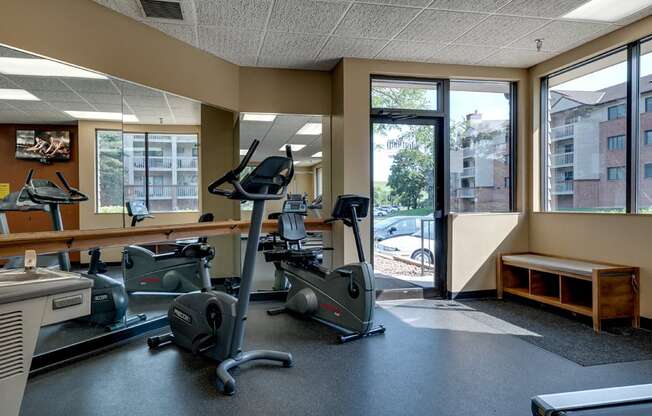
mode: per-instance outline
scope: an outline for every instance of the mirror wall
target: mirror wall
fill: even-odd
[[[330,214],[329,209],[324,210],[324,201],[330,201],[330,183],[328,179],[330,170],[330,141],[322,115],[241,113],[239,120],[239,133],[240,141],[239,152],[242,158],[255,138],[261,142],[249,166],[251,170],[266,157],[284,155],[286,146],[291,145],[294,162],[294,177],[288,188],[288,196],[305,202],[305,218],[327,218]],[[270,248],[261,243],[257,259],[255,288],[262,291],[284,289],[281,276],[277,276],[273,263],[266,262],[262,250]],[[305,247],[324,247],[324,233],[309,232],[308,237],[304,243]],[[266,218],[283,211],[287,198],[279,201],[269,201],[266,205]],[[249,202],[241,205],[241,215],[243,219],[249,218],[253,204]],[[321,260],[324,266],[329,267],[331,263],[330,251],[325,251]],[[245,253],[246,236],[241,237],[241,253]],[[273,241],[273,235],[263,235],[263,244],[266,240]]]
[[[329,117],[310,115],[243,113],[239,115],[203,104],[198,101],[26,53],[0,45],[0,166],[0,230],[2,234],[51,232],[55,228],[67,230],[90,230],[195,223],[206,213],[215,214],[215,220],[250,218],[251,203],[241,204],[206,193],[206,185],[236,165],[254,138],[262,142],[250,164],[249,171],[268,156],[283,155],[286,143],[292,146],[296,173],[288,191],[307,202],[306,218],[328,217],[330,204],[330,154]],[[153,322],[166,315],[170,301],[179,294],[200,289],[196,261],[178,256],[178,250],[188,241],[164,241],[140,246],[117,245],[84,252],[50,253],[39,256],[39,266],[65,269],[94,279],[98,288],[104,276],[124,293],[126,312],[117,321],[95,317],[81,321],[70,321],[42,328],[37,347],[38,355],[85,341],[100,339],[108,333]],[[211,270],[212,283],[219,290],[227,290],[240,274],[246,234],[208,238],[217,251]],[[63,188],[55,172],[61,172],[70,186],[85,196],[76,200],[27,208],[18,199],[30,170],[34,170],[33,178],[47,180]],[[254,288],[263,292],[279,288],[274,266],[265,262],[262,250],[258,255]],[[329,246],[329,236],[310,232],[306,244],[312,246]],[[22,258],[0,258],[0,268],[22,267]],[[266,215],[283,210],[284,200],[267,203]],[[61,211],[62,227],[56,227],[50,211]],[[321,259],[326,267],[331,264],[329,251]],[[264,234],[261,243],[271,238]]]

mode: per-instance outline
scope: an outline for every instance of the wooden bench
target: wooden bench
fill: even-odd
[[[640,322],[639,307],[639,268],[543,255],[532,253],[503,255],[497,257],[497,290],[499,300],[506,293],[557,307],[592,318],[594,331],[600,332],[602,319],[631,318],[633,328],[638,328]]]

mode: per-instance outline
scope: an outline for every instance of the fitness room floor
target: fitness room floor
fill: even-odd
[[[608,331],[594,337],[590,325],[540,307],[508,301],[461,301],[423,300],[378,301],[376,320],[387,327],[387,334],[340,345],[336,343],[332,331],[312,321],[303,321],[287,315],[268,317],[264,311],[276,303],[254,301],[249,315],[245,346],[249,348],[266,347],[289,351],[295,356],[295,366],[289,369],[263,364],[248,365],[237,371],[238,392],[232,397],[223,396],[215,390],[215,364],[171,347],[151,353],[146,346],[144,336],[97,355],[33,377],[29,380],[21,415],[51,415],[199,415],[210,414],[265,415],[426,415],[530,415],[530,398],[538,394],[643,383],[649,383],[652,372],[652,338],[649,331],[628,332]]]

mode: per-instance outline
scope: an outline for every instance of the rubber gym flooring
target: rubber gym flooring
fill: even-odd
[[[238,392],[232,397],[226,397],[215,391],[214,364],[171,347],[153,353],[148,351],[143,338],[30,379],[23,403],[22,416],[131,415],[416,415],[530,415],[530,398],[538,394],[652,382],[652,360],[584,367],[526,341],[511,333],[513,326],[498,328],[487,324],[453,302],[432,300],[379,301],[376,320],[387,327],[387,334],[340,345],[336,344],[331,330],[311,321],[302,321],[287,315],[268,317],[264,311],[274,303],[253,303],[250,311],[246,336],[246,349],[271,348],[290,351],[295,357],[295,366],[289,369],[263,364],[249,365],[237,371]]]

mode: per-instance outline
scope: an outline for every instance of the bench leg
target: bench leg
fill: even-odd
[[[594,316],[593,319],[593,328],[595,332],[599,334],[601,331],[601,319],[598,317]]]

